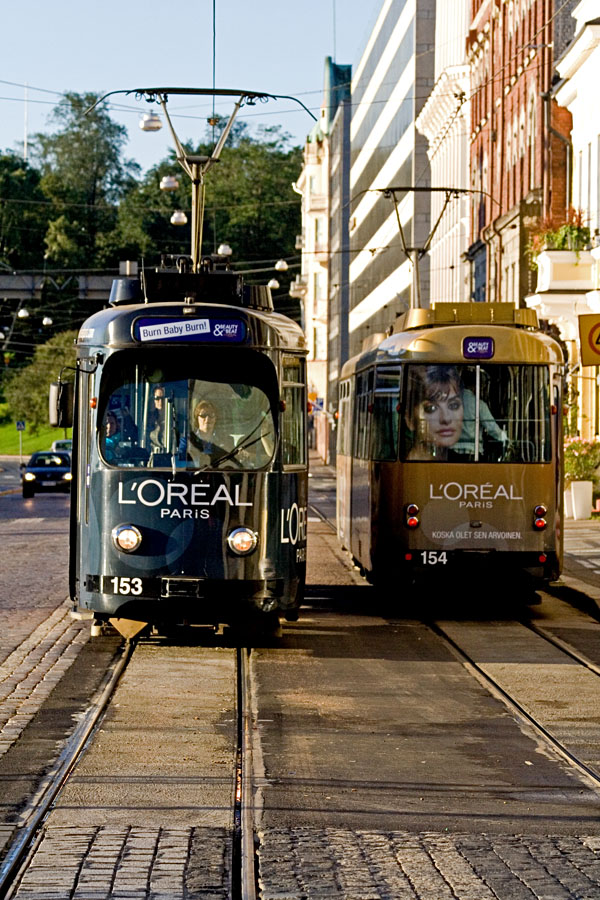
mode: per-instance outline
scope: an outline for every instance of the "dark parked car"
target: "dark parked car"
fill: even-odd
[[[48,451],[41,451],[33,454],[23,470],[22,479],[22,492],[24,498],[32,498],[37,491],[58,491],[69,492],[71,482],[71,461],[69,453]]]

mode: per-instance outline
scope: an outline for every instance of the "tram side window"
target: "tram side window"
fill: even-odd
[[[355,458],[368,459],[369,441],[369,427],[370,413],[369,409],[373,384],[373,370],[368,370],[357,375],[356,384],[354,428],[354,443],[353,454]]]
[[[402,438],[401,457],[405,460],[460,462],[509,462],[524,463],[545,462],[551,460],[549,371],[544,365],[407,365],[402,404]]]
[[[281,419],[282,465],[306,465],[306,460],[305,441],[306,443],[305,428],[307,405],[303,380],[301,360],[293,359],[283,363],[283,394],[284,408]]]
[[[396,367],[387,367],[376,370],[373,405],[372,424],[372,458],[376,460],[395,460],[397,456],[398,442],[398,417],[400,382],[400,369]]]
[[[339,419],[337,453],[342,456],[350,454],[351,444],[352,425],[351,416],[351,406],[350,383],[348,380],[340,384]]]

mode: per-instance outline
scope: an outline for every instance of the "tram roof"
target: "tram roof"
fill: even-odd
[[[411,362],[436,363],[453,363],[484,362],[491,365],[505,363],[562,364],[564,360],[562,349],[556,339],[539,330],[536,310],[517,309],[510,304],[443,303],[427,309],[410,310],[398,319],[391,334],[386,337],[374,335],[366,341],[362,352],[346,362],[340,376],[347,377],[356,371],[374,364],[381,365]],[[468,338],[483,340],[492,338],[493,355],[478,358],[465,352],[464,340]]]
[[[80,354],[86,346],[91,348],[108,347],[117,349],[165,346],[173,347],[192,346],[199,348],[203,346],[217,347],[230,346],[263,349],[278,349],[307,353],[306,340],[300,325],[287,317],[277,312],[244,308],[225,304],[168,302],[147,304],[139,303],[103,309],[87,319],[81,327],[76,343]],[[193,323],[214,320],[221,322],[243,322],[245,339],[235,341],[210,339],[210,343],[204,343],[202,337],[158,339],[142,339],[137,324],[142,320],[147,324]]]

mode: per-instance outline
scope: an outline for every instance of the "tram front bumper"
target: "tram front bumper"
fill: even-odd
[[[277,608],[286,592],[285,579],[243,580],[233,580],[225,581],[185,576],[159,576],[138,578],[88,575],[84,587],[93,595],[89,607],[97,612],[113,616],[118,615],[130,618],[141,618],[143,613],[150,620],[185,611],[186,617],[195,622],[213,621],[221,617],[224,610],[233,614],[244,606],[257,609],[262,612],[270,612]]]

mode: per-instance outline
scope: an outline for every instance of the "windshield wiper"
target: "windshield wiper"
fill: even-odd
[[[209,468],[216,468],[222,463],[234,458],[240,451],[245,450],[258,442],[262,439],[263,435],[260,435],[251,440],[264,421],[268,413],[265,412],[259,422],[251,432],[242,439],[232,450],[213,461],[211,461],[193,474],[198,474]]]

